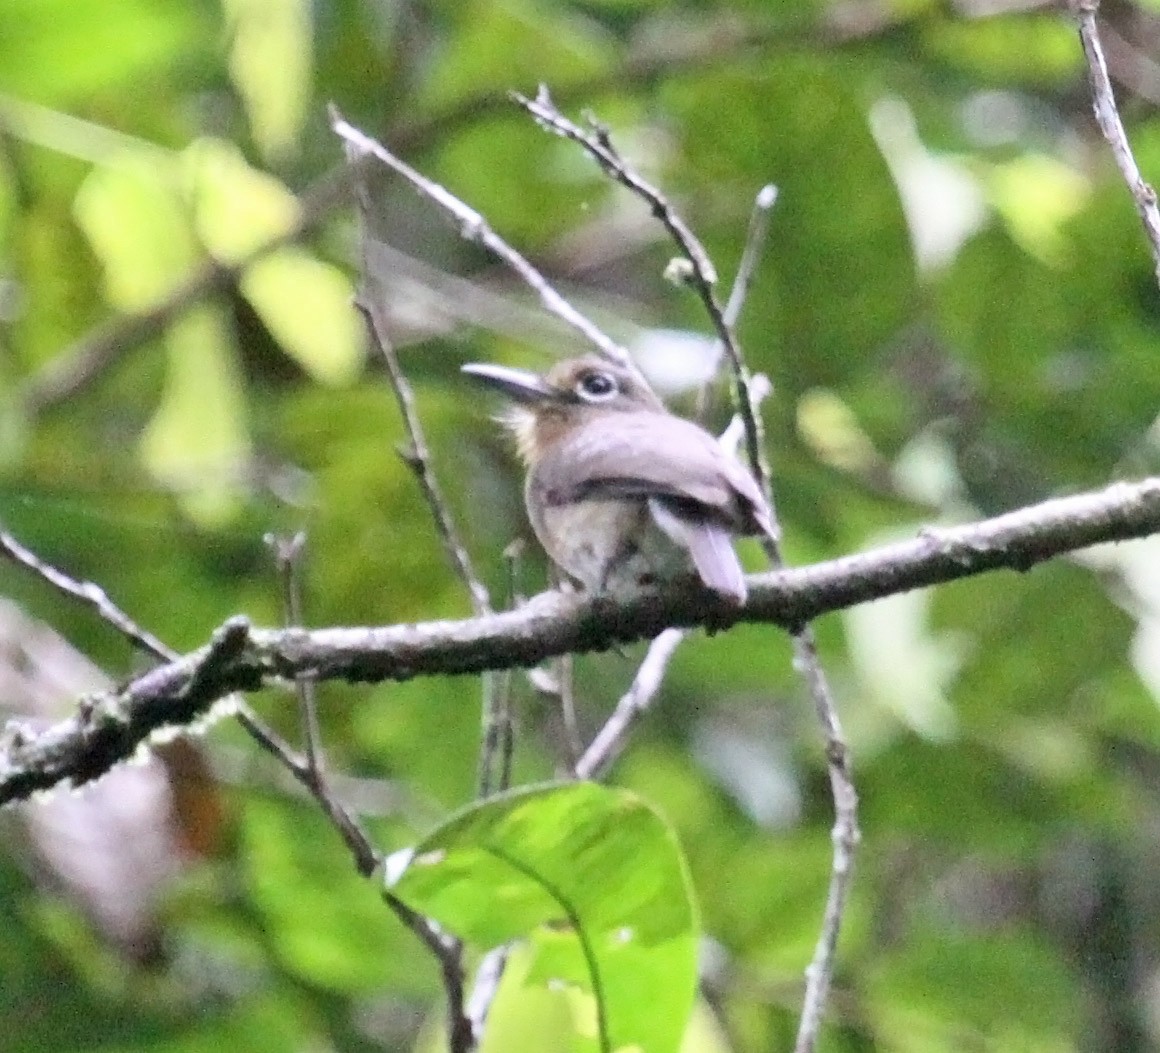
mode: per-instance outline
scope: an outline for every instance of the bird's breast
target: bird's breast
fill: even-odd
[[[538,499],[533,480],[529,480],[527,495],[529,518],[539,541],[552,561],[590,590],[598,591],[637,587],[668,576],[685,564],[680,552],[655,526],[645,501],[637,499],[586,500],[557,504]]]

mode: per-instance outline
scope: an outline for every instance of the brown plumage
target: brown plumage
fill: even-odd
[[[502,367],[472,364],[464,370],[511,395],[517,404],[506,420],[514,430],[528,471],[525,493],[531,526],[553,562],[589,589],[598,591],[638,585],[677,574],[691,563],[706,585],[736,603],[744,602],[746,591],[743,573],[731,543],[734,536],[774,534],[769,509],[752,475],[704,429],[669,412],[637,373],[591,356],[561,362],[544,377]]]

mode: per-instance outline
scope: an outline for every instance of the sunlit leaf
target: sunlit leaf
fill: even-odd
[[[74,214],[105,268],[109,299],[123,310],[141,309],[157,301],[186,273],[197,255],[177,186],[175,169],[162,154],[130,149],[104,166],[95,168],[81,186],[74,203]]]
[[[634,1045],[646,1051],[676,1050],[686,1025],[695,989],[696,932],[689,880],[675,836],[658,814],[633,794],[585,783],[518,790],[465,810],[418,844],[392,883],[393,891],[409,904],[472,943],[487,949],[531,935],[534,957],[528,973],[540,981],[563,983],[585,993],[589,1012],[579,1012],[576,1025],[607,1051]]]
[[[236,501],[243,483],[249,447],[244,404],[233,356],[234,348],[219,310],[203,306],[188,313],[172,326],[166,337],[168,368],[161,404],[142,437],[141,452],[145,464],[154,475],[178,494],[188,514],[205,525],[219,524],[236,510]]]
[[[300,208],[294,196],[277,178],[249,165],[236,146],[222,140],[202,139],[191,145],[185,153],[185,157],[198,234],[206,246],[219,259],[236,262],[267,242],[286,233],[297,219]]]
[[[241,284],[242,291],[283,348],[290,354],[316,379],[327,384],[348,383],[356,377],[364,360],[365,328],[353,305],[353,291],[350,281],[343,272],[297,248],[286,248],[264,258],[247,269]]]
[[[1074,169],[1043,155],[1031,154],[997,166],[988,174],[987,181],[993,202],[1014,238],[1029,252],[1049,264],[1060,264],[1072,249],[1061,228],[1081,209],[1088,190],[1088,181]]]
[[[283,153],[294,145],[306,117],[312,92],[313,38],[311,19],[312,6],[308,0],[222,0],[231,36],[229,68],[231,77],[244,101],[255,141],[267,156]]]

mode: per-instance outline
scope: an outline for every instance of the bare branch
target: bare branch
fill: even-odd
[[[1157,280],[1160,284],[1160,210],[1155,189],[1143,178],[1135,159],[1117,108],[1097,25],[1098,0],[1069,0],[1072,12],[1076,19],[1088,69],[1095,117],[1135,203],[1153,256]]]
[[[625,745],[630,730],[647,709],[661,686],[668,663],[677,648],[687,635],[686,629],[669,628],[653,639],[629,689],[619,701],[613,713],[575,766],[576,778],[589,779],[598,777],[613,763]]]
[[[527,259],[513,248],[493,230],[482,215],[461,201],[442,186],[427,178],[397,157],[384,146],[345,121],[336,111],[332,111],[331,120],[333,130],[358,153],[372,156],[404,178],[423,196],[437,205],[457,220],[461,234],[466,240],[479,244],[508,266],[532,289],[538,294],[544,307],[578,331],[605,357],[620,364],[631,365],[627,352],[617,344],[568,302]]]
[[[429,448],[417,409],[413,390],[403,370],[390,335],[381,294],[375,285],[370,255],[372,211],[368,188],[361,162],[364,150],[341,132],[339,125],[349,127],[332,108],[332,121],[338,134],[343,137],[360,216],[363,291],[357,302],[367,321],[371,336],[383,359],[408,437],[409,447],[401,452],[402,458],[415,475],[433,518],[437,533],[450,563],[466,587],[476,615],[491,613],[490,597],[475,569],[448,507],[432,467]]]
[[[793,634],[795,667],[805,680],[824,734],[828,771],[835,812],[832,867],[821,928],[813,956],[806,970],[806,990],[794,1049],[796,1053],[812,1053],[816,1046],[834,971],[837,943],[851,886],[854,854],[860,839],[857,815],[858,800],[852,777],[849,753],[834,700],[817,651],[815,637],[811,627],[807,626]]]
[[[383,899],[400,920],[418,936],[439,963],[448,1002],[448,1032],[450,1053],[469,1053],[476,1048],[476,1035],[473,1023],[465,1009],[466,1001],[465,976],[462,963],[462,943],[444,932],[434,923],[409,907],[389,891],[384,890]]]
[[[319,805],[340,834],[354,857],[360,874],[370,876],[377,868],[381,858],[362,827],[336,796],[326,775],[319,723],[314,679],[307,673],[294,678],[305,745],[305,759],[294,756],[289,761],[290,769]],[[300,531],[288,539],[268,535],[266,540],[273,552],[282,579],[285,623],[288,628],[302,627],[303,621],[303,604],[301,592],[301,571],[306,535]]]
[[[770,213],[778,198],[778,188],[773,184],[765,184],[755,197],[741,259],[723,313],[727,324],[735,327],[739,319],[768,234]],[[751,403],[757,408],[771,390],[772,386],[763,374],[751,378],[749,389]],[[711,376],[700,388],[697,395],[696,418],[703,422],[708,410],[710,389],[712,382]],[[745,422],[737,415],[729,427],[736,430],[736,438],[729,441],[734,452],[745,434]],[[724,348],[719,340],[713,349],[713,373],[717,371]]]
[[[767,238],[770,214],[777,200],[778,188],[773,184],[765,184],[755,197],[741,259],[723,313],[725,321],[732,327],[737,324]]]
[[[138,625],[110,599],[104,589],[90,581],[78,581],[40,558],[6,531],[0,530],[0,554],[31,571],[58,591],[92,607],[99,616],[123,635],[136,647],[148,654],[163,661],[173,660],[178,656],[158,638]]]
[[[608,175],[642,199],[675,241],[689,265],[684,277],[701,299],[732,367],[738,412],[744,420],[747,458],[762,490],[768,497],[770,473],[764,449],[763,427],[750,390],[750,377],[737,344],[732,327],[715,295],[716,271],[704,247],[662,193],[626,164],[611,144],[607,130],[592,121],[592,130],[586,131],[567,118],[557,108],[542,85],[535,100],[516,93],[512,96],[544,127],[578,144],[586,150]]]
[[[813,565],[749,576],[748,601],[740,608],[720,603],[692,578],[620,597],[543,593],[516,610],[478,618],[372,628],[248,630],[244,645],[226,661],[215,662],[210,676],[202,669],[209,647],[150,671],[112,692],[87,698],[74,716],[36,735],[13,727],[0,747],[0,805],[67,782],[82,784],[127,758],[154,733],[186,725],[207,714],[223,696],[307,673],[317,678],[367,682],[528,666],[565,652],[590,652],[659,635],[665,628],[703,626],[719,630],[741,622],[774,624],[793,629],[823,614],[913,589],[944,583],[1001,568],[1025,571],[1044,560],[1099,543],[1141,537],[1160,532],[1160,476],[1133,483],[1117,483],[1101,491],[1056,499],[966,526],[924,532],[915,539]]]

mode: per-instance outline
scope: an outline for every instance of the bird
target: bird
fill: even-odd
[[[463,366],[463,372],[506,395],[514,405],[500,420],[514,432],[520,456],[526,468],[525,503],[533,531],[552,562],[587,591],[604,594],[656,584],[693,569],[704,585],[730,604],[742,605],[748,590],[732,541],[739,536],[777,537],[770,507],[752,474],[704,428],[669,411],[635,368],[589,355],[563,360],[543,375],[499,365],[474,363]]]

